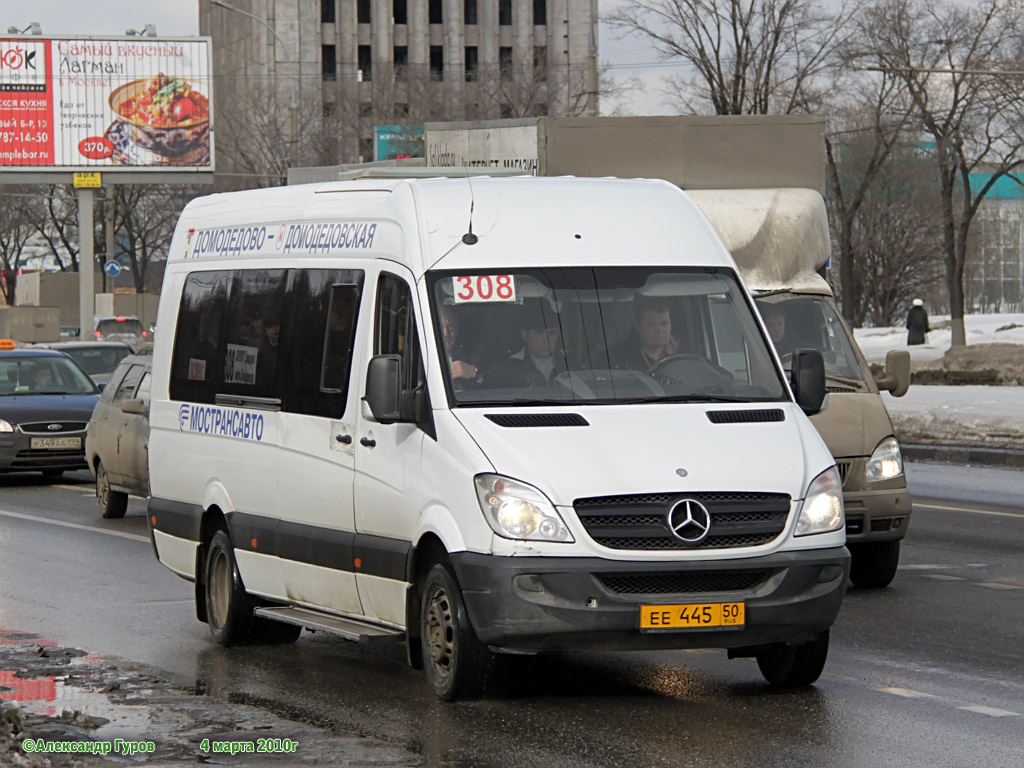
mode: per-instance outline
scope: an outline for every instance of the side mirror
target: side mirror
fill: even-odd
[[[792,359],[791,384],[796,402],[808,416],[820,412],[827,392],[825,381],[824,361],[820,352],[812,349],[798,349],[793,352]]]
[[[364,398],[375,420],[384,424],[394,423],[401,420],[400,364],[402,358],[398,355],[378,355],[371,359],[368,366],[366,388]]]
[[[127,399],[121,402],[121,411],[124,413],[136,415],[148,416],[149,408],[145,401],[138,399]]]
[[[911,376],[910,368],[911,358],[908,350],[890,350],[886,356],[885,374],[880,378],[875,378],[878,389],[888,391],[895,397],[901,397],[907,393],[910,384]]]

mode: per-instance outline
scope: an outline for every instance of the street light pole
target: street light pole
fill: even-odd
[[[266,28],[276,39],[280,43],[289,65],[294,63],[298,66],[298,58],[293,60],[290,54],[288,45],[272,26],[259,17],[249,12],[234,6],[224,0],[210,0],[211,4],[240,14],[251,19]],[[299,94],[297,90],[297,81],[298,73],[291,80],[290,112],[291,110],[290,131],[291,140],[294,144],[297,137],[298,114],[299,104]]]

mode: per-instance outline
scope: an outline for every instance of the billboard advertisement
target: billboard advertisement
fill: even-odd
[[[375,161],[424,157],[424,125],[377,125],[375,129]]]
[[[0,37],[0,170],[114,171],[119,170],[213,170],[213,160],[210,52],[208,38],[173,39],[142,37],[111,38]]]

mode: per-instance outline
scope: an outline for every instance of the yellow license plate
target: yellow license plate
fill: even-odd
[[[715,628],[742,628],[745,621],[745,604],[741,602],[725,603],[661,605],[641,605],[640,610],[640,631],[648,631]]]

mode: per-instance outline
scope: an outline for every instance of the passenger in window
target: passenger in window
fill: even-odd
[[[763,310],[763,317],[771,339],[780,357],[791,354],[794,348],[792,341],[786,333],[786,320],[785,315],[780,308],[774,307],[769,307]]]
[[[672,333],[670,310],[667,302],[643,299],[635,302],[633,317],[633,331],[627,339],[608,349],[611,368],[647,372],[658,362],[678,352],[679,345]]]
[[[453,388],[457,390],[473,388],[483,383],[483,374],[477,364],[479,356],[465,347],[459,340],[459,325],[460,321],[459,312],[454,306],[442,305],[440,309],[440,317],[442,334],[450,371]]]
[[[276,318],[266,318],[263,323],[263,337],[258,348],[256,371],[256,384],[266,384],[273,380],[277,364],[281,329],[280,320]]]
[[[523,305],[520,321],[520,336],[525,346],[495,368],[492,384],[499,387],[541,387],[551,383],[556,376],[569,370],[568,362],[561,346],[562,342],[559,318],[551,306],[542,300]]]

